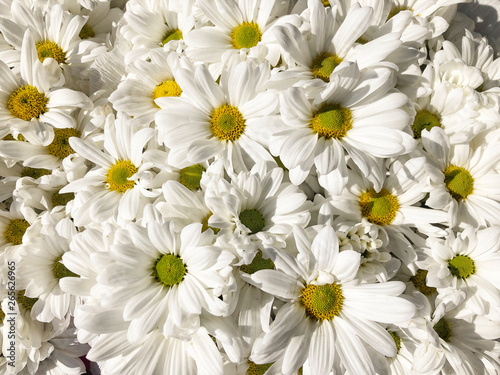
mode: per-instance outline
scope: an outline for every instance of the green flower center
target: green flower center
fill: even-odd
[[[452,335],[452,331],[451,326],[448,322],[448,321],[443,318],[441,318],[433,327],[434,331],[437,333],[440,338],[447,342],[449,342],[449,340]]]
[[[179,182],[183,185],[189,189],[194,191],[202,188],[200,183],[203,173],[206,169],[200,164],[196,164],[191,166],[183,168],[179,172],[180,176],[179,177]]]
[[[309,284],[303,288],[301,293],[300,302],[305,308],[308,316],[317,320],[330,320],[339,315],[342,309],[344,299],[340,285],[336,283],[331,284],[321,285],[315,285]]]
[[[266,259],[262,257],[262,252],[260,249],[255,256],[250,264],[240,266],[240,270],[245,273],[252,274],[260,270],[267,269],[273,269],[276,267],[271,259]]]
[[[262,35],[259,27],[257,23],[253,22],[244,22],[238,26],[233,29],[230,35],[232,42],[233,47],[237,49],[246,48],[251,48],[257,45],[261,41]]]
[[[388,190],[384,189],[377,193],[373,188],[364,192],[359,197],[359,203],[361,210],[362,216],[366,217],[372,223],[380,225],[387,225],[392,223],[399,208],[399,203],[397,197],[391,194]]]
[[[182,91],[180,87],[175,80],[166,80],[161,83],[154,88],[153,93],[153,101],[158,98],[161,97],[179,97],[182,93]],[[159,108],[159,106],[155,103],[154,103],[157,108]]]
[[[129,161],[131,160],[119,160],[112,166],[108,170],[106,176],[106,181],[109,190],[116,191],[120,193],[123,193],[135,186],[135,181],[128,179],[132,176],[138,171],[138,168]]]
[[[21,173],[22,178],[23,177],[30,177],[34,179],[37,179],[45,175],[50,175],[51,171],[47,169],[38,168],[24,167]]]
[[[79,37],[82,39],[87,39],[91,38],[95,36],[95,33],[91,26],[87,24],[85,24],[82,28],[79,34]]]
[[[27,311],[31,311],[31,310],[33,306],[38,300],[38,298],[32,298],[25,296],[25,292],[26,291],[22,290],[17,293],[17,302],[19,305],[24,307]]]
[[[54,131],[54,139],[51,144],[46,147],[48,153],[62,160],[66,157],[74,153],[74,151],[71,147],[69,143],[69,137],[80,137],[81,133],[77,129],[71,128],[56,129]]]
[[[260,232],[265,226],[265,220],[263,215],[256,209],[246,209],[241,212],[239,216],[241,223],[247,227],[251,232],[250,234],[254,234]]]
[[[221,106],[220,106],[213,111],[210,117],[210,128],[214,136],[221,140],[225,140],[234,141],[240,138],[245,129],[245,121],[238,108],[226,104]]]
[[[342,139],[352,127],[352,114],[350,109],[342,107],[337,104],[325,104],[314,114],[310,126],[314,133],[327,139],[333,138]]]
[[[437,291],[437,289],[433,287],[428,287],[426,284],[426,277],[429,271],[425,270],[419,269],[414,276],[411,277],[410,280],[417,289],[422,293],[427,296],[431,295]]]
[[[325,7],[330,6],[330,1],[328,0],[321,0],[322,3]]]
[[[169,42],[175,40],[180,40],[183,38],[183,34],[181,30],[178,29],[168,30],[167,32],[164,36],[162,40],[162,45],[166,45]]]
[[[187,268],[180,257],[176,255],[172,254],[164,254],[156,261],[152,274],[156,281],[157,281],[168,287],[178,284],[182,281],[184,277],[187,272]]]
[[[30,225],[26,220],[22,219],[12,219],[6,227],[4,233],[4,237],[5,241],[14,245],[18,245],[22,244],[22,241],[24,234]]]
[[[401,339],[397,333],[393,331],[388,331],[389,335],[390,334],[394,341],[396,346],[397,351],[396,355],[397,354],[400,352],[401,346]]]
[[[62,206],[66,206],[68,202],[72,201],[73,200],[75,196],[73,192],[68,193],[64,193],[62,194],[57,191],[52,194],[51,199],[52,205],[53,207]]]
[[[59,45],[54,42],[45,40],[47,41],[41,41],[36,44],[36,48],[38,55],[40,61],[43,62],[47,58],[53,58],[59,64],[65,63],[66,59],[66,54]]]
[[[388,16],[387,20],[391,19],[393,17],[399,13],[399,12],[407,10],[411,10],[413,13],[413,9],[409,7],[401,6],[394,6],[391,10]]]
[[[211,229],[213,230],[214,234],[217,234],[220,230],[220,228],[215,228],[208,225],[209,218],[211,217],[213,213],[211,212],[209,212],[205,218],[203,218],[201,222],[202,226],[202,232],[203,232],[210,228]]]
[[[12,116],[19,118],[26,121],[29,121],[34,118],[39,118],[39,116],[47,111],[46,106],[48,102],[48,98],[44,94],[39,92],[37,88],[29,85],[20,87],[10,94],[7,100],[7,108],[10,112]]]
[[[448,261],[448,267],[452,275],[458,278],[465,279],[476,273],[476,269],[475,264],[473,260],[469,256],[465,255],[458,255]]]
[[[62,260],[62,255],[55,259],[55,260],[52,267],[53,274],[56,279],[61,279],[65,277],[80,277],[79,275],[74,273],[66,268],[63,263],[59,262]]]
[[[332,53],[327,52],[323,52],[318,55],[314,58],[310,69],[315,77],[321,79],[326,82],[330,82],[330,75],[334,70],[342,61],[342,59],[336,55]]]
[[[252,361],[248,361],[249,366],[246,373],[248,375],[264,375],[267,370],[271,367],[273,363],[263,364],[256,364]]]
[[[445,178],[444,181],[446,186],[453,198],[455,198],[457,201],[464,200],[473,192],[474,188],[474,179],[468,171],[463,168],[450,164],[444,171]]]
[[[416,139],[420,139],[422,131],[425,129],[429,131],[434,127],[441,127],[440,117],[435,114],[426,110],[422,110],[417,112],[413,125],[411,127],[413,131],[414,137]]]

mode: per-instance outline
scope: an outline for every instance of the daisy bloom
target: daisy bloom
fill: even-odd
[[[130,341],[135,343],[140,341],[153,330],[158,329],[167,337],[175,336],[179,338],[188,339],[200,326],[199,317],[202,310],[214,315],[220,316],[227,312],[228,304],[219,298],[229,281],[231,270],[230,264],[235,256],[213,244],[213,234],[206,231],[201,233],[201,224],[192,224],[182,229],[181,233],[175,233],[173,223],[169,222],[160,225],[156,222],[149,222],[146,228],[132,223],[115,233],[115,242],[110,249],[111,263],[98,275],[97,282],[107,288],[107,293],[102,298],[102,305],[112,308],[123,306],[123,320],[130,322],[127,336]]]
[[[105,127],[104,153],[100,150],[90,141],[85,141],[78,138],[71,138],[69,144],[80,155],[97,165],[83,177],[72,182],[59,191],[63,193],[73,192],[78,200],[78,195],[87,191],[92,192],[91,196],[81,196],[87,199],[83,201],[75,201],[72,214],[78,226],[93,220],[97,222],[102,222],[113,218],[128,221],[133,220],[140,212],[151,196],[155,195],[141,185],[139,177],[143,171],[151,170],[152,164],[146,162],[144,148],[154,132],[151,128],[138,129],[136,123],[123,113],[119,113],[116,121],[113,114],[108,116]]]
[[[273,128],[273,135],[268,143],[272,154],[280,157],[284,165],[290,172],[289,176],[292,183],[300,185],[309,174],[313,164],[318,172],[320,185],[335,194],[340,194],[347,182],[347,167],[344,149],[364,175],[375,181],[380,181],[383,175],[379,165],[380,158],[392,157],[409,153],[415,146],[415,142],[407,132],[410,116],[405,108],[407,96],[393,90],[394,82],[392,72],[384,68],[360,71],[355,63],[348,63],[332,77],[331,81],[310,101],[306,89],[297,87],[288,89],[280,98],[283,123]]]
[[[159,134],[159,140],[169,148],[168,162],[174,166],[183,167],[186,159],[193,164],[203,162],[211,158],[222,159],[229,170],[237,172],[250,169],[257,161],[273,161],[271,154],[261,145],[262,136],[258,128],[258,124],[269,124],[275,120],[278,101],[275,94],[264,91],[264,83],[268,80],[270,73],[269,64],[244,61],[240,63],[228,65],[220,77],[220,84],[217,84],[205,65],[197,65],[194,71],[181,68],[177,71],[176,79],[184,94],[179,98],[160,97],[155,102],[162,108],[155,116]]]
[[[398,297],[404,290],[404,284],[399,282],[357,285],[355,276],[359,267],[360,255],[350,250],[339,252],[337,236],[330,226],[315,229],[311,228],[309,233],[295,226],[294,233],[299,253],[296,259],[283,253],[276,255],[275,263],[278,270],[260,270],[249,276],[249,282],[265,291],[274,295],[286,302],[279,311],[269,330],[254,345],[251,357],[253,361],[259,364],[274,362],[277,358],[276,354],[284,349],[283,373],[289,374],[297,370],[307,360],[313,374],[327,374],[341,364],[349,372],[355,374],[374,374],[374,369],[371,360],[363,346],[363,341],[386,356],[394,356],[397,350],[394,340],[386,330],[377,323],[402,323],[410,319],[415,313],[415,305]]]

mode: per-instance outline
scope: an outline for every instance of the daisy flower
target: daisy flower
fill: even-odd
[[[169,148],[168,162],[174,166],[183,167],[186,159],[193,164],[204,162],[213,157],[223,160],[228,169],[237,172],[250,169],[257,161],[273,161],[271,154],[261,145],[262,135],[257,128],[259,124],[268,124],[276,120],[277,98],[275,94],[264,91],[264,83],[268,80],[270,73],[269,64],[260,64],[253,61],[245,61],[230,65],[222,72],[219,85],[213,79],[205,65],[197,65],[194,71],[181,68],[177,71],[176,79],[184,94],[179,98],[160,97],[155,102],[162,108],[155,116],[159,134],[159,140]]]
[[[437,238],[428,238],[427,245],[424,249],[425,257],[416,263],[420,268],[428,271],[426,279],[427,286],[437,288],[440,293],[446,288],[465,291],[467,296],[466,306],[479,315],[488,314],[500,306],[500,291],[498,287],[500,283],[497,270],[500,265],[500,227],[491,227],[480,230],[468,225],[462,232],[456,235],[450,231],[444,240]]]
[[[63,292],[59,286],[59,281],[67,277],[77,277],[77,275],[66,268],[62,261],[63,254],[69,250],[69,244],[76,233],[76,229],[70,219],[63,217],[62,213],[44,214],[39,236],[31,238],[20,249],[20,256],[17,285],[20,289],[24,289],[26,297],[38,299],[31,309],[31,317],[43,322],[50,322],[55,318],[62,320],[66,318],[67,314],[73,314],[76,301],[75,297]]]
[[[123,320],[130,322],[127,335],[130,342],[136,343],[141,341],[156,328],[167,337],[176,337],[188,340],[200,327],[200,314],[204,311],[214,315],[220,316],[227,312],[228,304],[219,298],[230,281],[232,254],[213,245],[213,233],[201,232],[201,224],[192,224],[183,228],[180,234],[174,232],[173,222],[161,224],[153,221],[148,223],[146,228],[132,223],[115,233],[115,242],[110,249],[111,263],[98,275],[97,282],[107,288],[106,296],[102,296],[102,305],[112,308],[123,308]]]
[[[281,97],[281,111],[283,122],[279,126],[273,127],[273,135],[269,141],[269,147],[272,154],[279,157],[289,172],[290,181],[297,185],[301,184],[309,174],[313,165],[317,168],[320,185],[335,194],[339,194],[347,183],[346,151],[365,176],[375,181],[380,181],[383,177],[380,168],[380,158],[392,157],[409,153],[415,146],[415,142],[407,132],[410,116],[405,108],[407,97],[399,92],[392,90],[394,83],[392,72],[384,68],[360,71],[354,62],[345,65],[321,91],[310,101],[307,90],[297,87],[288,89]]]
[[[262,56],[273,66],[277,64],[280,56],[279,48],[271,31],[272,22],[278,17],[270,17],[275,1],[251,0],[247,1],[239,0],[205,0],[197,2],[197,6],[201,8],[214,26],[204,26],[193,30],[185,36],[187,46],[186,55],[194,60],[209,63],[215,63],[223,61],[232,55],[236,55],[242,52],[246,55],[256,58]]]
[[[425,149],[436,167],[433,172],[432,179],[436,186],[431,192],[426,204],[437,209],[444,209],[450,212],[452,226],[468,223],[480,227],[500,224],[500,196],[497,187],[500,182],[500,176],[496,169],[499,163],[499,150],[497,143],[485,143],[475,149],[467,144],[450,145],[450,141],[442,129],[435,127],[428,132],[424,130],[422,141]]]
[[[119,113],[116,121],[113,114],[108,116],[105,127],[104,152],[100,150],[90,141],[85,141],[78,138],[71,138],[69,142],[72,148],[81,156],[97,165],[83,177],[72,182],[59,191],[62,193],[75,192],[76,199],[73,208],[72,214],[78,226],[86,224],[90,221],[102,222],[113,218],[128,221],[132,220],[141,213],[142,209],[151,196],[157,195],[144,188],[140,179],[141,173],[148,171],[152,168],[152,164],[146,161],[147,152],[144,148],[154,132],[151,128],[138,129],[136,123],[124,114]],[[78,196],[83,192],[91,192],[90,195],[82,194],[83,202]]]
[[[327,374],[342,364],[350,374],[374,374],[374,368],[371,360],[362,343],[364,341],[378,351],[387,356],[394,356],[397,350],[394,340],[386,330],[377,323],[402,323],[408,321],[415,313],[414,305],[398,296],[404,291],[404,284],[399,282],[391,282],[357,285],[355,276],[359,267],[360,255],[350,250],[339,252],[337,236],[330,226],[315,229],[311,228],[309,234],[296,226],[294,232],[299,255],[295,258],[285,253],[276,254],[275,264],[278,270],[260,270],[249,276],[250,283],[285,301],[285,305],[280,309],[268,332],[258,339],[253,348],[251,357],[253,361],[259,364],[274,362],[277,358],[277,354],[284,350],[284,359],[281,372],[289,374],[297,370],[307,360],[313,374]]]
[[[0,61],[0,102],[4,103],[0,108],[0,118],[10,131],[16,137],[20,134],[31,143],[46,146],[54,140],[54,127],[60,129],[75,128],[75,122],[70,113],[77,108],[92,109],[93,105],[89,98],[83,93],[65,88],[59,88],[54,86],[42,65],[38,60],[34,43],[29,30],[23,36],[20,78],[9,69],[4,63]]]

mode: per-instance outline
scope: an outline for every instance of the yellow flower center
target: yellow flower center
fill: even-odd
[[[259,210],[255,209],[246,209],[241,212],[239,216],[241,223],[251,230],[250,234],[254,234],[262,231],[266,224],[264,217]]]
[[[248,362],[249,366],[246,373],[248,375],[264,375],[266,371],[270,368],[273,363],[261,364],[256,364],[253,362],[249,360]]]
[[[421,138],[421,134],[424,129],[428,130],[428,131],[432,128],[437,126],[441,128],[441,124],[439,116],[433,113],[426,110],[422,110],[417,112],[413,125],[411,127],[413,131],[415,140]]]
[[[329,0],[321,0],[322,4],[326,7],[331,5],[330,4]]]
[[[245,130],[245,121],[238,108],[232,106],[228,104],[225,104],[218,107],[211,113],[210,120],[210,128],[214,136],[221,140],[225,140],[234,141],[238,139]]]
[[[173,97],[171,96],[179,97],[182,93],[182,91],[180,87],[175,81],[176,80],[166,80],[161,83],[154,88],[153,93],[153,101],[158,98],[161,97]],[[159,108],[159,106],[155,103],[155,107]]]
[[[397,354],[400,352],[401,346],[401,339],[397,333],[393,331],[388,331],[389,335],[390,334],[394,341],[396,346],[397,351],[396,355]]]
[[[201,184],[200,184],[203,172],[205,172],[205,168],[200,164],[197,164],[184,168],[179,171],[180,176],[179,177],[179,182],[186,187],[191,190],[195,191],[201,189]]]
[[[6,227],[3,235],[6,242],[10,243],[13,245],[18,245],[22,244],[22,241],[24,234],[30,225],[26,220],[22,219],[12,219]]]
[[[164,45],[173,40],[181,40],[183,37],[182,31],[178,29],[168,30],[167,32],[162,39],[162,45]]]
[[[62,206],[66,206],[68,202],[72,201],[73,200],[75,196],[73,192],[68,193],[64,193],[62,194],[57,191],[52,194],[51,199],[52,205],[53,207]]]
[[[342,139],[352,127],[352,112],[347,108],[342,107],[338,104],[325,104],[314,114],[310,126],[314,133],[327,139],[333,138]]]
[[[23,306],[27,311],[31,311],[31,310],[33,306],[38,300],[38,298],[32,298],[25,296],[25,290],[22,290],[17,293],[17,298],[16,298],[18,305]]]
[[[66,157],[74,153],[74,151],[71,147],[69,143],[69,137],[80,137],[81,133],[77,129],[71,128],[56,129],[54,131],[54,139],[51,144],[46,147],[48,153],[62,160]]]
[[[433,328],[440,338],[447,342],[449,342],[449,340],[452,335],[452,329],[451,325],[445,318],[441,318],[434,326]]]
[[[59,45],[54,42],[45,40],[37,43],[36,48],[38,55],[40,61],[43,62],[47,58],[53,58],[59,64],[65,63],[66,59],[66,54]]]
[[[91,38],[95,36],[95,33],[91,26],[86,23],[82,28],[79,34],[79,37],[82,39],[87,39]]]
[[[52,268],[54,278],[58,279],[58,280],[63,278],[66,277],[80,277],[79,275],[74,273],[66,268],[60,261],[62,260],[62,255],[60,256],[54,260]]]
[[[172,254],[164,254],[157,260],[153,268],[152,275],[156,281],[161,283],[168,287],[178,284],[183,280],[185,275],[187,272],[187,268],[180,257],[176,255]]]
[[[310,69],[316,78],[319,78],[326,82],[330,82],[330,75],[334,70],[342,61],[342,59],[336,55],[332,53],[327,52],[323,52],[318,55],[314,58]]]
[[[317,320],[330,320],[339,315],[342,309],[344,299],[340,285],[336,283],[331,284],[321,285],[309,284],[303,288],[301,293],[300,302],[305,308],[308,316]]]
[[[202,226],[202,232],[203,232],[210,228],[211,229],[213,230],[214,234],[217,234],[220,230],[220,228],[215,228],[208,225],[209,218],[214,214],[211,212],[209,212],[202,220],[201,222]]]
[[[377,193],[373,188],[364,192],[359,197],[359,203],[361,210],[362,216],[367,218],[372,223],[380,225],[387,225],[392,223],[399,208],[399,203],[397,197],[391,194],[388,190],[384,189]]]
[[[4,323],[3,322],[5,318],[5,314],[1,308],[0,311],[0,325]]]
[[[28,85],[20,87],[10,94],[7,103],[7,108],[10,112],[12,116],[19,118],[26,121],[29,121],[34,118],[39,118],[39,116],[47,111],[46,106],[48,102],[48,98],[44,94],[39,92],[35,87]]]
[[[50,175],[51,171],[47,169],[38,168],[24,167],[21,173],[22,178],[23,177],[30,177],[34,179],[37,179],[45,175]]]
[[[411,277],[410,280],[417,289],[422,293],[427,296],[429,296],[438,290],[436,288],[427,286],[426,283],[426,277],[429,271],[425,270],[419,269],[414,276]]]
[[[135,186],[135,181],[128,179],[138,172],[138,168],[129,161],[131,160],[119,160],[113,165],[108,169],[106,176],[106,181],[108,185],[108,189],[114,191],[121,193],[123,193]]]
[[[234,48],[238,49],[245,48],[251,48],[257,45],[261,40],[262,34],[258,25],[253,21],[251,22],[244,22],[238,26],[233,29],[230,35],[232,40],[232,44]]]
[[[402,11],[409,10],[413,12],[413,9],[409,7],[401,6],[394,6],[391,10],[388,16],[387,20],[391,19],[393,17],[398,14],[398,13]]]
[[[453,198],[457,200],[464,200],[473,192],[474,188],[474,179],[468,171],[461,167],[458,167],[452,164],[450,164],[444,171],[445,178],[444,181],[446,186]]]
[[[458,278],[465,279],[469,278],[471,275],[475,274],[476,270],[475,264],[473,260],[469,256],[465,255],[458,255],[448,261],[448,267],[452,275]]]
[[[265,269],[274,269],[275,265],[271,259],[266,259],[262,257],[262,252],[263,251],[259,250],[254,257],[254,258],[250,264],[240,266],[240,270],[245,273],[252,274],[260,270]]]

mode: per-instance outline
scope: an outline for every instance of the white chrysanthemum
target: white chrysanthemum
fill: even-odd
[[[500,278],[497,271],[500,266],[500,227],[491,227],[480,230],[468,225],[464,231],[456,235],[450,231],[445,239],[431,238],[427,239],[427,245],[424,249],[425,256],[416,263],[422,269],[427,270],[426,284],[430,287],[438,288],[438,292],[442,293],[445,288],[451,288],[457,290],[465,290],[467,297],[466,306],[478,315],[493,314],[500,306]]]
[[[211,63],[218,63],[222,62],[231,56],[243,53],[248,56],[267,60],[273,66],[277,64],[280,56],[279,48],[270,30],[272,24],[276,17],[270,17],[275,1],[273,0],[266,1],[260,0],[203,0],[196,3],[201,8],[213,25],[200,27],[189,32],[185,37],[187,46],[186,53],[193,60]]]
[[[77,225],[85,225],[92,221],[101,222],[114,218],[115,220],[130,221],[141,215],[144,205],[149,202],[150,197],[156,196],[160,193],[152,192],[147,181],[153,178],[149,170],[155,165],[147,161],[147,152],[144,148],[154,132],[152,128],[138,128],[137,124],[123,113],[119,113],[116,121],[113,114],[108,116],[104,131],[104,152],[97,148],[95,144],[89,140],[85,141],[75,137],[70,139],[70,146],[80,155],[97,165],[83,177],[72,182],[59,191],[62,193],[72,192],[76,195],[72,213]],[[89,191],[91,195],[81,194]],[[140,178],[144,176],[144,181]]]
[[[124,112],[136,119],[140,119],[146,123],[153,121],[155,113],[161,108],[155,103],[155,99],[162,97],[178,97],[182,94],[182,89],[176,81],[175,74],[181,61],[187,64],[187,59],[179,60],[179,55],[173,51],[167,51],[160,49],[155,49],[150,51],[149,55],[150,61],[137,60],[127,65],[126,69],[128,73],[124,80],[119,84],[117,89],[110,95],[109,99],[115,110]]]
[[[308,10],[301,15],[306,19],[307,27],[302,26],[299,28],[291,23],[286,23],[272,29],[285,55],[286,60],[288,55],[296,65],[285,71],[274,76],[277,87],[285,88],[294,83],[301,84],[313,84],[312,79],[318,79],[326,82],[330,82],[330,76],[343,61],[350,62],[356,62],[361,70],[371,67],[387,65],[396,68],[394,64],[386,62],[386,58],[402,45],[397,32],[387,34],[375,39],[363,46],[354,47],[368,27],[373,13],[373,7],[361,7],[357,2],[352,6],[342,21],[337,13],[339,8],[325,8],[319,0],[308,0]]]
[[[500,193],[498,189],[500,182],[500,175],[497,170],[499,163],[500,149],[497,142],[483,144],[475,149],[467,144],[450,145],[448,137],[442,129],[435,127],[430,132],[424,131],[422,141],[425,149],[437,168],[433,168],[432,179],[436,186],[431,192],[426,204],[431,207],[438,209],[446,209],[450,214],[452,228],[456,225],[461,226],[466,223],[481,227],[492,225],[500,225]]]
[[[282,252],[276,255],[275,263],[278,270],[261,270],[249,276],[249,282],[287,302],[279,311],[268,332],[258,339],[253,348],[251,358],[256,363],[273,363],[284,350],[283,372],[287,374],[297,370],[307,360],[313,374],[326,374],[342,365],[349,372],[355,374],[374,374],[374,369],[371,359],[362,344],[362,340],[386,356],[394,356],[397,351],[395,342],[388,332],[377,323],[402,323],[411,319],[415,312],[415,305],[398,297],[404,290],[404,284],[399,282],[356,285],[355,276],[359,267],[360,255],[348,249],[339,253],[337,236],[331,227],[326,226],[315,230],[311,228],[309,237],[305,231],[295,227],[294,233],[299,253],[296,259]]]
[[[227,312],[228,304],[219,298],[228,284],[231,270],[230,264],[235,256],[213,245],[213,234],[208,232],[201,233],[201,224],[192,224],[184,228],[180,234],[173,232],[173,223],[169,222],[161,225],[155,222],[149,222],[146,228],[131,223],[115,233],[115,243],[110,249],[110,255],[113,260],[98,276],[98,282],[107,288],[107,292],[101,297],[103,306],[114,307],[124,306],[123,315],[124,320],[129,321],[128,338],[130,342],[138,342],[155,329],[159,329],[167,337],[189,338],[200,326],[199,317],[202,311],[207,311],[211,314],[220,316]]]
[[[170,149],[168,160],[173,166],[183,167],[186,159],[193,164],[203,162],[213,157],[222,159],[228,169],[237,172],[250,169],[257,161],[273,161],[271,155],[261,144],[261,135],[258,128],[260,124],[266,125],[274,121],[278,102],[275,94],[264,91],[264,84],[270,75],[268,64],[258,64],[253,61],[245,61],[238,64],[229,64],[222,73],[219,85],[215,82],[205,65],[198,65],[194,71],[181,68],[176,75],[176,79],[183,91],[183,96],[179,98],[162,97],[155,100],[162,109],[157,113],[155,118],[159,133],[159,140]]]
[[[283,170],[279,168],[274,168],[268,171],[261,165],[257,165],[249,172],[242,172],[232,178],[230,183],[225,180],[214,181],[208,185],[205,197],[205,203],[212,214],[208,219],[208,226],[221,229],[221,235],[227,234],[229,243],[235,248],[244,265],[251,262],[259,248],[265,252],[262,248],[263,243],[271,243],[278,247],[285,247],[285,239],[290,236],[292,227],[297,225],[303,228],[309,223],[311,205],[306,196],[299,188],[288,182],[283,182]]]
[[[37,57],[34,43],[29,30],[24,35],[21,57],[21,66],[20,77],[13,73],[4,63],[0,61],[0,100],[3,104],[0,108],[0,116],[4,126],[16,137],[20,134],[29,142],[46,146],[54,140],[54,128],[58,129],[75,128],[75,121],[71,115],[72,111],[78,108],[92,109],[93,105],[89,98],[84,93],[64,88],[56,87]]]
[[[285,166],[290,170],[290,180],[297,185],[303,182],[310,172],[313,165],[318,169],[319,183],[334,194],[340,194],[347,182],[346,151],[365,176],[378,183],[383,177],[380,167],[380,158],[392,157],[408,153],[415,147],[415,142],[407,132],[410,116],[405,108],[407,97],[401,93],[391,90],[395,84],[391,70],[383,68],[360,72],[355,63],[348,63],[332,77],[332,81],[310,100],[304,88],[291,88],[281,96],[281,111],[283,123],[273,128],[273,135],[268,144],[273,155],[278,155]]]

